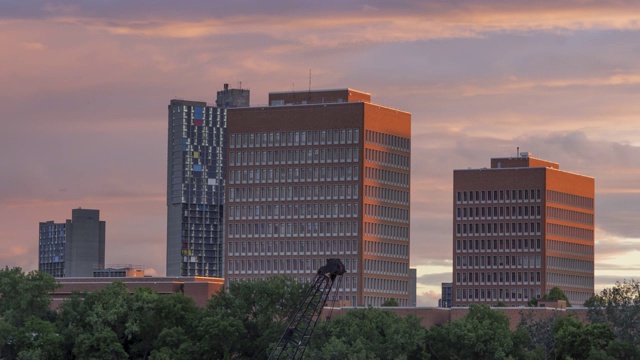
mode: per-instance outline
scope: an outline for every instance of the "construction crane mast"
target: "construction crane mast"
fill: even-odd
[[[284,332],[280,339],[271,353],[268,359],[301,359],[308,344],[323,308],[332,290],[333,285],[337,277],[341,280],[342,276],[346,271],[345,267],[341,259],[328,259],[326,264],[318,269],[317,274],[313,283],[308,290],[304,298],[298,305],[290,320],[288,327]]]

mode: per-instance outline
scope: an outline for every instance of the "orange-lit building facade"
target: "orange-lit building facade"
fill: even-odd
[[[502,302],[509,306],[526,304],[532,298],[539,299],[553,287],[560,287],[568,297],[571,303],[580,305],[594,293],[594,195],[595,187],[593,178],[560,170],[559,164],[534,158],[528,153],[522,153],[517,157],[491,159],[491,168],[460,170],[454,170],[453,229],[453,306],[466,306],[472,303],[482,303],[492,305]]]
[[[396,298],[403,307],[409,303],[409,213],[411,117],[409,113],[371,103],[369,94],[351,89],[336,89],[299,93],[285,92],[269,93],[269,106],[227,109],[229,142],[226,205],[225,253],[226,257],[225,272],[227,281],[249,280],[283,274],[291,275],[302,281],[311,281],[327,258],[341,258],[348,270],[336,293],[337,299],[356,305],[378,305],[390,298]]]

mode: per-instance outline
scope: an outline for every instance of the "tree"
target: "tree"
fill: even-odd
[[[553,352],[558,359],[589,359],[593,357],[614,359],[606,355],[606,350],[610,343],[614,340],[614,336],[610,327],[603,323],[598,323],[585,325],[580,321],[571,316],[564,316],[556,319],[553,324],[553,334],[556,344]]]
[[[399,305],[398,301],[394,298],[390,298],[386,300],[381,304],[381,307],[398,307]]]
[[[52,327],[48,325],[55,320],[55,314],[50,309],[51,300],[49,294],[58,286],[53,277],[43,272],[33,271],[26,274],[19,267],[11,268],[6,267],[0,271],[0,357],[14,359],[22,353],[24,357],[34,354],[43,359],[56,358],[55,354],[50,354],[51,346],[41,339],[48,339],[53,346],[56,341]]]
[[[543,359],[551,359],[556,343],[552,329],[553,324],[558,317],[558,313],[554,312],[550,314],[545,313],[542,317],[540,313],[530,309],[520,312],[521,318],[518,325],[518,329],[527,333],[530,339],[530,342],[526,348],[531,352],[540,351]]]
[[[599,295],[595,295],[584,304],[589,308],[588,316],[591,323],[606,323],[611,327],[616,339],[610,346],[610,353],[614,352],[619,359],[629,359],[640,358],[640,282],[631,278],[630,282],[626,280],[622,283],[618,282],[611,288],[604,289]]]
[[[50,308],[51,299],[49,293],[56,289],[58,285],[53,277],[47,273],[36,271],[32,271],[26,274],[18,267],[10,269],[6,266],[5,269],[0,271],[0,316],[12,325],[19,327],[23,326],[27,319],[33,316],[42,319],[53,319],[54,315]]]
[[[305,358],[316,359],[335,359],[339,358],[358,359],[425,359],[430,358],[426,349],[426,330],[422,326],[419,319],[412,315],[403,318],[390,311],[374,308],[366,309],[352,309],[345,314],[330,320],[321,321],[317,328],[305,353]]]
[[[541,298],[544,300],[564,300],[566,301],[566,305],[567,307],[571,307],[571,305],[568,298],[562,289],[561,289],[557,287],[554,287],[549,290],[550,291]]]
[[[496,359],[525,358],[525,348],[529,342],[527,334],[520,330],[513,333],[509,327],[509,318],[500,311],[491,309],[487,306],[471,304],[469,308],[469,312],[464,318],[453,321],[440,327],[433,327],[428,331],[427,340],[432,356],[439,359]]]
[[[219,343],[219,348],[229,352],[226,356],[233,357],[246,357],[259,356],[267,357],[270,345],[275,345],[286,327],[289,315],[302,299],[307,285],[299,284],[295,278],[283,276],[278,276],[252,282],[247,281],[235,282],[230,283],[227,289],[220,292],[211,299],[207,305],[199,332],[202,336],[201,341],[208,346],[201,346],[202,350]],[[224,333],[215,328],[217,323],[221,328],[236,329],[237,333],[218,337],[214,335]],[[233,346],[229,347],[227,341],[234,337]],[[215,319],[224,320],[218,323],[209,319]],[[242,330],[237,327],[242,324]]]

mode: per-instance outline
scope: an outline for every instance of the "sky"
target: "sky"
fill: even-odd
[[[106,263],[144,265],[148,274],[165,275],[167,106],[172,97],[212,102],[224,83],[250,89],[252,105],[266,104],[268,92],[349,87],[370,93],[375,103],[412,112],[411,266],[418,269],[418,306],[437,305],[441,282],[451,281],[452,170],[489,167],[491,157],[515,156],[518,149],[560,164],[561,169],[596,178],[596,292],[625,279],[640,278],[640,63],[640,1],[455,1],[307,1],[261,0],[176,2],[163,0],[117,1],[0,1],[0,266],[18,266],[27,271],[37,269],[38,222],[51,220],[64,223],[75,207],[98,209],[107,226]]]

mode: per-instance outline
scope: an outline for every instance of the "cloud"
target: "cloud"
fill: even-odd
[[[440,284],[444,282],[452,282],[452,271],[449,272],[439,273],[431,273],[423,275],[418,277],[417,282],[423,285],[429,285]],[[448,264],[451,266],[453,264]]]
[[[516,147],[560,164],[562,169],[596,178],[596,254],[605,265],[597,270],[623,272],[610,266],[639,246],[640,142],[638,127],[640,76],[637,15],[640,5],[632,1],[609,3],[574,1],[416,1],[320,2],[297,4],[281,0],[267,2],[233,1],[221,8],[205,0],[178,7],[164,0],[99,2],[0,2],[0,46],[9,50],[0,53],[3,115],[0,142],[7,156],[0,158],[3,176],[0,186],[0,229],[5,239],[4,246],[18,246],[22,252],[0,258],[4,264],[17,264],[26,269],[37,268],[37,222],[51,219],[62,222],[76,206],[99,208],[107,223],[107,262],[142,264],[159,274],[164,273],[166,150],[166,104],[174,97],[211,102],[223,83],[251,88],[252,104],[266,104],[268,91],[308,88],[310,68],[313,88],[353,87],[372,93],[374,102],[413,113],[411,265],[419,268],[425,299],[435,300],[452,254],[452,170],[488,166],[491,157],[515,155]]]

